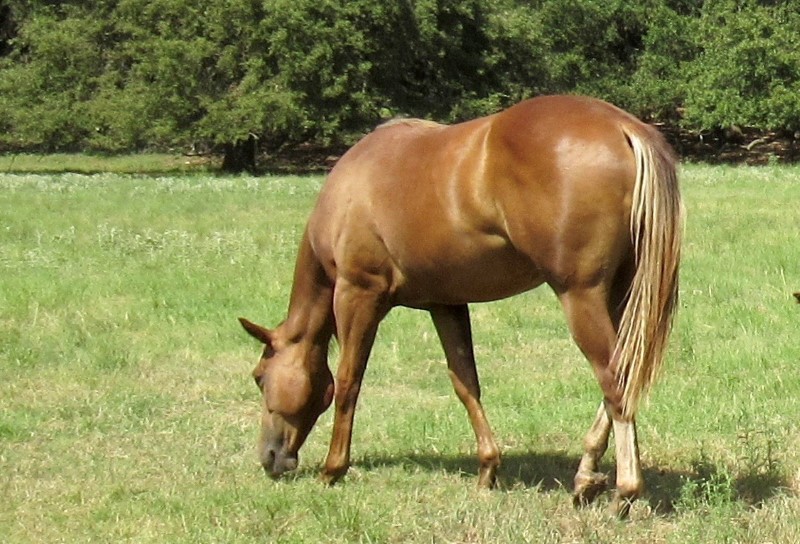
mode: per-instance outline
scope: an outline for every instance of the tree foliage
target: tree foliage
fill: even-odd
[[[800,34],[800,2],[768,2],[725,0],[709,1],[698,23],[699,33],[705,37],[702,50],[688,72],[686,101],[687,123],[703,128],[737,125],[774,129],[800,129]]]
[[[622,0],[272,0],[102,0],[97,2],[0,0],[0,149],[120,151],[198,147],[247,156],[257,147],[268,149],[304,142],[347,144],[383,119],[395,116],[417,116],[450,122],[489,113],[534,94],[581,93],[603,97],[646,118],[703,129],[737,125],[798,130],[800,122],[800,0],[649,0],[633,3]]]

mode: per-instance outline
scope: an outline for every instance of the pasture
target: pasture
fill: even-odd
[[[64,542],[499,543],[688,542],[787,543],[800,541],[800,311],[791,294],[800,288],[800,167],[753,168],[685,165],[681,174],[688,219],[682,270],[680,307],[664,373],[639,413],[639,437],[648,492],[632,509],[630,521],[620,523],[606,514],[607,496],[588,509],[573,510],[570,493],[583,439],[601,396],[588,364],[571,340],[559,305],[546,287],[505,301],[472,306],[474,336],[486,412],[504,454],[497,491],[477,491],[474,438],[464,409],[453,394],[433,327],[426,313],[396,308],[381,326],[357,410],[353,446],[353,466],[341,484],[327,489],[316,479],[331,436],[331,410],[324,414],[300,454],[300,470],[277,482],[265,477],[255,454],[261,398],[250,376],[261,348],[239,328],[239,315],[273,326],[285,316],[297,243],[322,178],[33,174],[0,174],[0,529],[4,542]],[[613,447],[600,468],[613,469]]]

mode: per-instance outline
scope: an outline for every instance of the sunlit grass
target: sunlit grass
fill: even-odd
[[[122,155],[102,155],[68,154],[0,154],[0,173],[36,173],[40,174],[69,172],[89,174],[102,172],[109,173],[144,173],[156,174],[160,173],[201,172],[218,168],[220,164],[220,158],[160,153],[153,153]]]
[[[296,246],[322,178],[175,176],[0,174],[0,494],[0,534],[6,542],[132,541],[137,542],[776,542],[800,542],[800,407],[800,345],[797,341],[800,308],[790,296],[800,288],[800,168],[740,168],[685,166],[682,176],[688,215],[680,310],[665,372],[639,416],[639,432],[649,494],[634,506],[631,523],[617,523],[599,506],[573,511],[569,494],[582,439],[600,397],[590,369],[569,337],[560,308],[547,288],[505,301],[471,308],[486,410],[505,455],[497,492],[475,490],[474,438],[464,411],[451,389],[433,327],[425,313],[399,308],[383,322],[367,374],[356,421],[352,469],[341,485],[327,490],[316,479],[330,437],[331,413],[324,414],[302,452],[299,473],[277,483],[265,478],[255,459],[259,395],[249,376],[259,349],[237,326],[240,314],[272,327],[285,315]],[[613,451],[609,453],[602,470],[613,471]]]

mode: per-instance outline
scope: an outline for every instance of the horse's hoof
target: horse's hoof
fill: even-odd
[[[622,497],[616,492],[614,498],[609,506],[609,512],[615,517],[620,520],[624,520],[628,517],[635,498]]]
[[[479,474],[478,483],[477,485],[479,489],[494,489],[496,486],[496,477],[497,467],[494,466],[490,467],[481,467]]]
[[[341,477],[335,476],[330,475],[325,473],[321,473],[319,479],[324,485],[329,487],[333,486],[339,481]]]
[[[573,504],[576,508],[588,506],[603,492],[607,489],[608,481],[607,475],[597,472],[578,473],[575,478],[575,489],[573,495]]]
[[[333,471],[325,470],[320,474],[319,478],[321,482],[328,486],[333,486],[344,476],[347,471],[347,469],[343,470],[339,470]]]

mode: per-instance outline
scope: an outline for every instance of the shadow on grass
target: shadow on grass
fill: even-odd
[[[689,471],[675,470],[662,467],[643,467],[646,490],[643,500],[648,501],[655,514],[664,517],[673,516],[682,504],[686,509],[693,509],[701,504],[711,504],[721,501],[739,503],[751,508],[759,508],[769,499],[785,492],[789,486],[787,480],[776,472],[754,473],[731,476],[728,469],[708,463],[698,463]],[[499,489],[513,489],[521,486],[528,488],[536,487],[543,491],[563,490],[570,493],[579,457],[561,452],[539,452],[530,451],[521,453],[505,452],[498,475]],[[387,457],[366,457],[357,462],[358,466],[367,470],[390,466],[402,466],[411,469],[457,474],[467,480],[477,480],[478,463],[476,457],[464,455],[447,456],[430,453],[403,455]],[[611,460],[601,464],[600,470],[609,475],[609,491],[615,486],[613,455]]]

